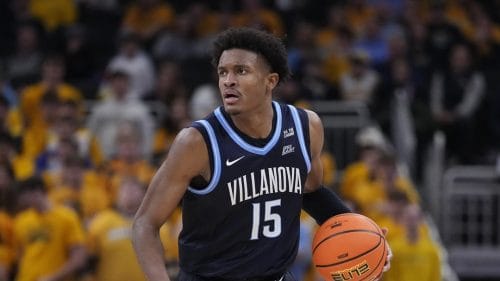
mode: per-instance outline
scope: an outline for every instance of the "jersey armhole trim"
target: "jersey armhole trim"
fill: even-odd
[[[213,154],[213,158],[214,164],[213,162],[214,171],[212,171],[212,175],[209,184],[205,188],[201,189],[196,189],[189,186],[188,189],[191,192],[200,195],[205,195],[209,193],[214,190],[217,185],[218,184],[221,172],[221,160],[220,152],[217,140],[215,134],[211,125],[205,120],[199,120],[195,122],[200,124],[204,127],[208,134],[210,143],[206,145],[210,145],[212,149]]]
[[[310,172],[311,168],[311,162],[305,142],[304,138],[304,134],[302,124],[300,120],[300,118],[296,108],[290,105],[288,105],[292,114],[293,119],[297,130],[298,139],[301,149],[302,153],[307,169],[308,173]]]

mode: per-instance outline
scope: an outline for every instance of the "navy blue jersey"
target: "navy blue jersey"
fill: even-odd
[[[238,131],[220,107],[205,119],[194,122],[192,126],[198,129],[203,135],[209,149],[212,171],[211,179],[205,188],[189,187],[183,199],[183,227],[179,240],[180,265],[184,271],[207,277],[216,277],[232,280],[269,276],[285,272],[287,268],[295,259],[299,241],[300,214],[305,181],[311,166],[310,160],[307,116],[304,111],[289,105],[283,105],[273,102],[274,116],[273,129],[269,137],[260,146]]]

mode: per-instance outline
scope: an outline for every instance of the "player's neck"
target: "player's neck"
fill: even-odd
[[[274,111],[271,103],[269,106],[263,107],[251,112],[240,114],[230,116],[235,126],[242,132],[248,136],[254,138],[259,139],[266,138],[271,132],[273,125],[272,119],[273,121]]]

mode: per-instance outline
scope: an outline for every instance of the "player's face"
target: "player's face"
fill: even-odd
[[[218,75],[219,86],[225,110],[231,115],[252,111],[264,105],[270,105],[272,91],[276,85],[279,79],[278,74],[270,72],[270,67],[261,56],[253,52],[241,49],[230,49],[223,52],[219,60],[219,64],[217,69]]]

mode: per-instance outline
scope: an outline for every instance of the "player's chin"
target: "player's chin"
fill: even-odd
[[[230,115],[237,115],[241,113],[241,109],[237,106],[232,104],[224,104],[224,110]]]

